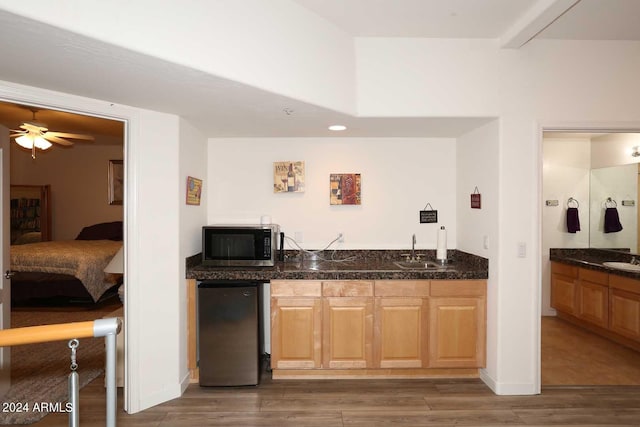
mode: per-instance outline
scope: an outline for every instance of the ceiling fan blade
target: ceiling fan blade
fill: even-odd
[[[60,132],[52,132],[50,131],[45,133],[45,138],[48,138],[50,136],[56,137],[69,138],[85,140],[91,140],[91,141],[95,139],[94,137],[89,135],[75,134]]]
[[[65,140],[56,136],[50,135],[50,133],[46,133],[43,137],[47,140],[64,146],[70,146],[74,144],[73,142]]]

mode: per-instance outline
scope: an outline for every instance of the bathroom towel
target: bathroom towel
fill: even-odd
[[[604,233],[618,232],[622,230],[623,228],[619,220],[619,215],[616,207],[609,207],[605,209],[604,226]]]
[[[580,230],[580,224],[579,219],[578,208],[569,207],[567,210],[567,215],[566,219],[567,225],[567,229],[569,233],[575,233]]]

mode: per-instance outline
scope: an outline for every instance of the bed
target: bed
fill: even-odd
[[[117,289],[122,279],[121,275],[107,274],[103,270],[122,246],[122,221],[103,223],[83,228],[76,240],[29,243],[10,246],[11,270],[15,273],[11,279],[11,299],[13,305],[40,305],[44,303],[71,303],[90,304],[99,302],[108,296],[117,295]]]

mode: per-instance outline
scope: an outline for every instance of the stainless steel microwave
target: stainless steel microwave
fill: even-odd
[[[204,226],[202,230],[202,264],[210,266],[254,266],[258,267],[275,265],[277,254],[277,248],[279,233],[279,226],[275,224],[261,225],[216,225]]]

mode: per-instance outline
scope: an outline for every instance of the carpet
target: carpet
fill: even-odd
[[[12,386],[0,402],[0,425],[10,425],[29,424],[39,421],[51,411],[65,412],[68,398],[68,376],[70,372],[70,351],[67,340],[54,342],[15,346],[11,350],[11,370]],[[99,319],[115,310],[112,306],[100,309],[68,312],[40,310],[34,311],[14,310],[11,317],[12,327],[18,327],[83,321]],[[82,387],[104,373],[104,338],[83,338],[77,350],[77,361],[80,386]],[[16,411],[21,405],[25,410],[21,412]]]

